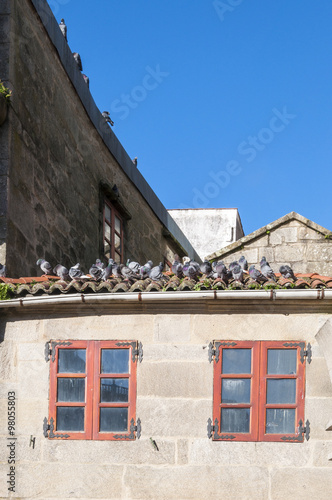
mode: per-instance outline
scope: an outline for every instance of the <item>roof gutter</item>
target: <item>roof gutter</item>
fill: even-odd
[[[94,304],[103,304],[116,302],[120,303],[125,302],[139,302],[143,303],[176,301],[213,300],[251,300],[255,301],[260,300],[268,301],[291,300],[328,300],[332,301],[332,290],[321,289],[309,290],[308,289],[298,290],[270,289],[272,290],[251,290],[215,291],[217,290],[178,292],[180,291],[168,292],[138,292],[107,294],[103,293],[97,294],[76,294],[64,296],[28,297],[13,299],[4,301],[0,301],[0,308],[17,308],[35,306],[65,305]]]

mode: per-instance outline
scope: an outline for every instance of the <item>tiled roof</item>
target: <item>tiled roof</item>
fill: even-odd
[[[87,278],[81,280],[63,281],[56,276],[26,277],[17,279],[5,278],[0,278],[0,283],[7,284],[14,297],[23,297],[29,295],[35,296],[42,295],[55,295],[79,293],[87,294],[92,293],[150,292],[184,291],[203,290],[239,290],[262,289],[314,289],[325,288],[332,289],[332,277],[322,276],[315,273],[304,274],[296,273],[296,280],[286,279],[276,272],[276,282],[270,280],[261,285],[252,279],[248,273],[244,273],[243,283],[231,280],[227,283],[220,279],[208,278],[204,275],[196,281],[186,278],[180,279],[168,271],[160,281],[153,281],[148,278],[141,280],[128,280],[112,277],[105,282]]]

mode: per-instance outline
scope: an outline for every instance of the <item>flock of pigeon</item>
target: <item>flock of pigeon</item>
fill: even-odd
[[[161,261],[158,266],[153,266],[153,262],[150,259],[146,264],[141,265],[137,262],[128,259],[126,265],[116,263],[113,259],[109,259],[107,267],[99,258],[90,268],[87,276],[81,269],[79,262],[68,270],[65,266],[58,264],[53,268],[51,264],[44,259],[38,259],[37,264],[41,269],[45,275],[57,275],[62,281],[92,279],[96,281],[106,281],[112,277],[118,278],[129,281],[149,278],[153,281],[167,280],[171,278],[163,273],[164,264]],[[260,260],[260,270],[256,269],[253,264],[248,268],[247,259],[243,256],[237,261],[232,262],[227,269],[223,261],[212,262],[205,261],[201,264],[189,259],[189,257],[184,257],[181,261],[178,255],[175,255],[172,265],[172,273],[180,279],[190,279],[196,281],[203,277],[223,280],[226,284],[231,280],[242,282],[248,273],[251,279],[262,285],[269,280],[276,281],[276,277],[265,257]],[[279,268],[280,273],[284,278],[297,280],[290,266],[284,265]],[[4,266],[0,266],[0,277]]]

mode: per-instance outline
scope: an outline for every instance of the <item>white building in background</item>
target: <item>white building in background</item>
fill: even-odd
[[[215,252],[216,248],[222,248],[227,246],[244,236],[244,233],[239,213],[237,208],[214,208],[206,209],[172,209],[167,211],[183,232],[202,260],[207,256]]]

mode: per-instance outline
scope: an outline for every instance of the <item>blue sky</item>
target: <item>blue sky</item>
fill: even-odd
[[[68,28],[68,42],[71,50],[81,53],[84,73],[89,76],[91,93],[100,111],[109,110],[115,123],[113,130],[131,157],[138,156],[138,168],[167,208],[238,207],[246,234],[290,212],[295,211],[331,230],[332,106],[332,0],[219,0],[93,0],[48,0],[57,20],[64,18]]]

